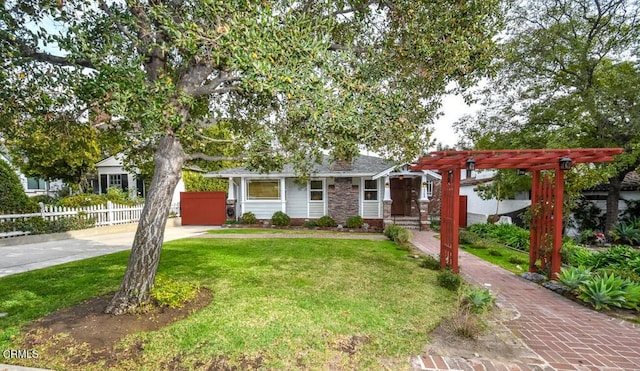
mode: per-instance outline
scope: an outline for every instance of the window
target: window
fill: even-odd
[[[423,187],[426,188],[426,194],[428,197],[432,197],[433,195],[433,181],[431,180],[429,180],[423,183]]]
[[[369,201],[373,201],[378,200],[378,181],[376,180],[365,180],[364,183],[364,200]]]
[[[280,200],[280,182],[277,180],[270,181],[264,180],[255,180],[247,182],[247,200]]]
[[[313,201],[322,201],[324,197],[323,186],[323,181],[321,180],[311,180],[309,190],[310,188],[310,200]]]
[[[41,179],[33,177],[28,177],[27,180],[27,189],[34,190],[39,190],[46,189],[46,183],[44,179]]]
[[[121,189],[122,189],[122,177],[120,174],[116,174],[114,175],[110,175],[109,178],[109,187],[115,187]]]

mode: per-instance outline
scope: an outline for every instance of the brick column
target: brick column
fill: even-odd
[[[384,200],[383,203],[383,230],[387,225],[392,224],[393,224],[393,220],[391,216],[391,210],[392,200]]]
[[[226,215],[226,220],[229,221],[233,221],[237,220],[237,207],[236,209],[237,202],[235,199],[231,200],[227,199],[226,202],[226,207],[225,211]],[[230,208],[234,211],[232,216],[229,216],[229,213],[227,212]]]
[[[419,207],[420,217],[420,230],[422,231],[426,231],[430,230],[429,207],[430,200],[420,200],[418,201]]]

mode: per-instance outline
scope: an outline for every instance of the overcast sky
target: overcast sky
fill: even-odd
[[[458,142],[458,136],[453,127],[453,123],[464,115],[469,114],[477,110],[478,106],[476,105],[472,108],[466,104],[460,95],[446,95],[443,99],[443,104],[441,110],[444,114],[435,123],[435,130],[432,137],[436,142],[440,142],[445,145],[452,146]]]

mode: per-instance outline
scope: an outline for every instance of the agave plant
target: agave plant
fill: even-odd
[[[575,290],[582,285],[586,284],[590,280],[592,273],[590,268],[582,266],[577,267],[561,268],[560,274],[558,276],[558,281],[572,290]]]
[[[627,280],[626,280],[622,288],[624,292],[625,302],[621,305],[627,309],[631,309],[640,310],[640,284]]]
[[[624,288],[625,280],[612,274],[610,275],[605,273],[601,276],[596,276],[584,284],[579,287],[579,293],[578,298],[589,303],[597,310],[606,309],[610,309],[610,306],[622,307],[626,300]]]

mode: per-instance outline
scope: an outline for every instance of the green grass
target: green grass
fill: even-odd
[[[368,232],[348,232],[348,228],[344,232],[338,231],[327,230],[305,229],[269,228],[236,228],[232,227],[230,228],[226,228],[210,230],[206,233],[211,234],[339,234],[343,233],[356,234],[371,234]]]
[[[469,244],[461,244],[460,246],[467,252],[493,264],[501,267],[513,273],[518,274],[528,271],[528,267],[529,255],[526,253],[507,248],[498,244],[491,244],[490,248],[483,247],[479,248]],[[514,257],[521,260],[521,263],[514,263]],[[502,255],[497,255],[496,253],[500,254]]]
[[[220,359],[231,365],[241,365],[243,360],[260,359],[264,368],[271,369],[373,369],[406,367],[407,357],[419,353],[428,341],[428,334],[451,310],[455,301],[454,294],[436,285],[436,272],[419,268],[416,260],[409,259],[389,241],[317,239],[222,239],[185,239],[164,244],[159,271],[163,276],[197,281],[212,290],[214,297],[211,305],[185,319],[158,331],[136,335],[125,340],[121,347],[137,342],[144,342],[144,353],[132,367],[136,369],[154,369],[177,358],[184,368],[197,368]],[[9,312],[8,316],[0,319],[0,328],[3,332],[0,348],[6,349],[18,339],[21,326],[56,309],[116,289],[126,264],[127,252],[111,255],[12,276],[0,279],[0,312]],[[358,338],[355,354],[344,352],[344,345]],[[48,366],[43,358],[39,367]]]

